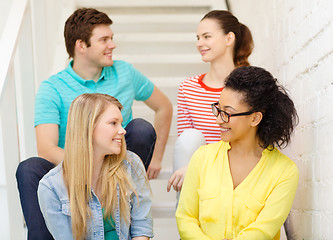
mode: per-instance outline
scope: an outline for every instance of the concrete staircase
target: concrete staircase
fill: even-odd
[[[173,148],[176,137],[176,102],[178,85],[187,77],[202,73],[207,71],[208,66],[202,62],[195,45],[196,41],[196,29],[198,23],[205,13],[213,8],[212,1],[168,1],[160,0],[156,1],[148,0],[98,1],[76,0],[77,7],[93,7],[108,13],[113,22],[111,27],[115,35],[116,50],[114,52],[114,58],[130,62],[166,94],[173,103],[174,111],[170,134],[163,161],[163,169],[157,180],[150,181],[153,194],[154,239],[161,240],[179,239],[174,213],[175,213],[176,195],[174,191],[166,192],[167,181],[172,172],[172,160]],[[135,117],[141,117],[153,123],[154,119],[154,112],[141,102],[136,102],[133,109]]]

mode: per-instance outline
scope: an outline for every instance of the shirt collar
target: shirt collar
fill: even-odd
[[[68,68],[67,66],[66,70],[69,74],[74,79],[78,82],[83,85],[85,85],[87,81],[93,81],[91,80],[86,80],[81,77],[74,71],[72,67],[73,65],[73,60],[68,64]],[[101,73],[101,74],[97,82],[98,82],[104,79],[105,77],[105,71],[106,73],[104,66]]]

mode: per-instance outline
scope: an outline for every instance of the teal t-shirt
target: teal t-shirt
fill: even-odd
[[[59,133],[58,146],[64,149],[68,113],[71,102],[78,96],[84,93],[99,93],[108,94],[118,99],[123,106],[122,112],[124,128],[132,119],[132,105],[134,100],[141,101],[147,100],[153,92],[154,88],[153,83],[130,64],[123,61],[115,61],[112,66],[103,68],[101,75],[97,82],[90,80],[84,80],[78,75],[74,71],[72,67],[73,62],[70,62],[67,68],[57,74],[42,82],[37,93],[35,103],[35,126],[48,123],[59,125]]]
[[[103,215],[104,233],[104,239],[107,240],[119,240],[118,236],[116,232],[115,225],[115,223],[112,217],[108,217],[106,221],[104,218],[104,209],[102,209]],[[111,221],[111,225],[110,223]]]

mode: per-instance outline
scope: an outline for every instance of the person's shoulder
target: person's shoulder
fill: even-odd
[[[221,141],[218,142],[209,144],[199,147],[195,153],[196,158],[201,159],[197,161],[202,161],[204,160],[205,162],[214,161],[219,152],[223,151],[227,151],[230,147],[229,143]]]
[[[274,149],[270,151],[268,149],[264,150],[269,157],[268,159],[269,159],[273,167],[274,171],[280,172],[283,173],[288,174],[292,173],[298,175],[298,168],[295,162],[293,161],[287,156],[278,149],[275,146]]]
[[[125,161],[124,159],[124,164],[126,168],[128,173],[133,177],[133,176],[136,177],[142,173],[143,174],[145,174],[145,170],[142,161],[138,155],[131,151],[127,150],[126,157]]]
[[[195,83],[198,83],[198,80],[204,75],[206,74],[200,74],[198,75],[194,75],[196,76],[187,77],[183,82],[182,80],[181,85],[191,85]]]
[[[51,75],[48,79],[44,80],[41,82],[41,86],[54,85],[52,86],[59,84],[59,82],[60,82],[64,79],[68,77],[68,73],[67,73],[66,69],[63,70],[55,74]]]
[[[52,188],[63,185],[63,172],[62,163],[61,163],[56,166],[56,167],[52,169],[40,180],[40,184],[43,184]]]
[[[139,156],[133,152],[128,150],[127,149],[126,156],[126,160],[125,158],[124,162],[127,167],[135,168],[134,169],[141,167],[141,164],[143,167],[143,164]]]
[[[268,152],[266,153],[269,153],[277,159],[280,164],[294,166],[296,165],[288,156],[283,153],[278,149],[275,146],[274,149],[270,151],[270,150],[267,149],[263,150]]]
[[[230,146],[229,143],[221,141],[217,141],[219,142],[212,143],[205,145],[204,145],[200,147],[201,151],[207,151],[209,152],[214,151],[227,150],[229,147]]]

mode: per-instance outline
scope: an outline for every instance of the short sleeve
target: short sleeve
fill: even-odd
[[[154,89],[154,84],[145,76],[140,72],[134,68],[131,64],[128,64],[129,70],[131,74],[132,79],[135,92],[135,100],[140,101],[144,101],[148,99],[152,94]]]
[[[55,88],[47,81],[45,81],[41,83],[41,84],[35,99],[35,123],[34,121],[35,126],[42,124],[50,123],[53,124],[60,124],[60,114],[61,100],[60,96]]]

